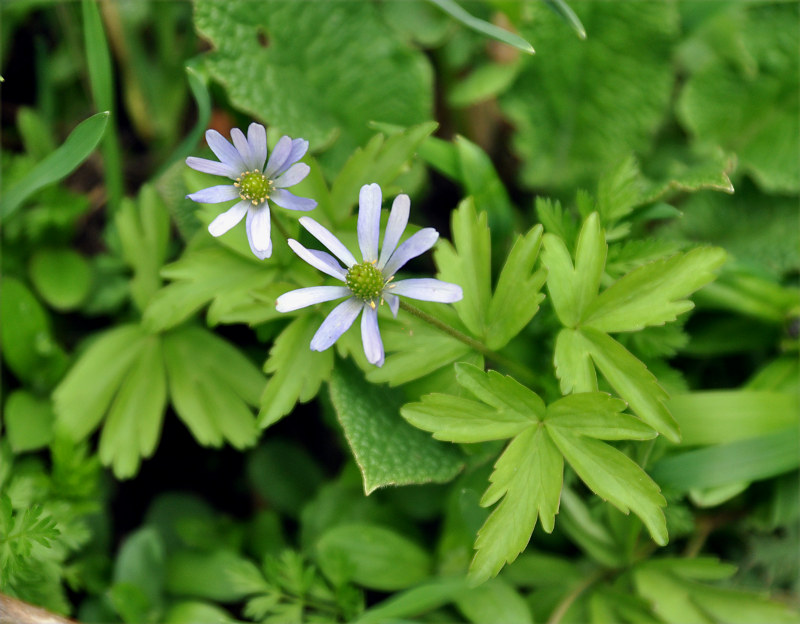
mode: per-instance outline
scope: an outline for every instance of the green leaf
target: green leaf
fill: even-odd
[[[149,526],[138,530],[127,537],[120,548],[114,563],[113,582],[111,589],[111,598],[116,610],[129,622],[153,622],[158,621],[163,605],[163,595],[165,567],[165,557],[164,546],[156,530]]]
[[[330,383],[331,399],[356,462],[360,468],[366,495],[383,486],[450,481],[463,466],[461,453],[453,447],[432,440],[429,436],[407,424],[400,416],[399,409],[403,402],[403,393],[367,383],[358,371],[350,365],[343,364],[335,368]]]
[[[15,376],[41,389],[49,390],[61,376],[67,365],[66,355],[53,338],[48,314],[36,298],[22,282],[12,277],[4,276],[0,280],[0,333],[3,360]]]
[[[716,24],[706,29],[713,50],[721,50],[718,41],[723,37],[736,39],[732,47],[746,52],[748,65],[733,62],[721,55],[692,72],[682,91],[678,105],[679,118],[698,143],[716,143],[725,149],[736,153],[741,169],[751,175],[765,191],[775,193],[792,193],[800,190],[800,163],[797,159],[797,138],[800,134],[800,95],[796,87],[800,78],[800,64],[797,53],[800,38],[794,26],[799,16],[795,4],[757,6],[739,5],[733,10],[738,11],[736,29],[730,30],[730,16],[721,13]]]
[[[318,328],[318,318],[314,315],[304,315],[293,320],[275,339],[268,358],[264,365],[264,371],[272,374],[261,396],[258,423],[261,428],[265,428],[273,424],[292,411],[298,401],[306,403],[316,396],[323,381],[328,380],[333,368],[333,352],[329,350],[321,352],[312,351],[309,346],[312,338]]]
[[[694,488],[707,488],[766,479],[796,469],[800,464],[800,434],[796,421],[792,426],[771,433],[668,456],[655,464],[651,471],[652,477],[662,484],[684,492]]]
[[[575,11],[590,35],[585,41],[566,36],[560,19],[542,3],[530,5],[531,17],[521,35],[536,36],[540,53],[535,62],[527,63],[513,87],[500,100],[501,107],[516,128],[514,147],[524,163],[521,172],[524,184],[538,189],[551,188],[567,189],[582,185],[588,189],[601,173],[630,154],[646,152],[656,131],[662,123],[673,91],[673,68],[671,48],[680,27],[676,5],[660,3],[647,4],[582,2],[574,4]]]
[[[497,461],[490,479],[491,484],[481,500],[481,506],[487,506],[503,499],[480,529],[475,545],[476,553],[470,567],[470,578],[476,582],[484,581],[497,574],[506,562],[510,563],[524,550],[539,518],[545,531],[549,533],[554,529],[554,519],[558,509],[563,476],[563,459],[544,428],[533,425],[515,437]]]
[[[589,351],[586,347],[580,331],[564,328],[557,334],[554,352],[554,363],[556,375],[560,381],[560,389],[563,394],[586,392],[592,392],[597,390],[597,378],[594,365],[590,357]]]
[[[137,473],[140,460],[153,454],[159,440],[167,398],[166,375],[159,336],[149,336],[144,339],[136,359],[124,377],[108,413],[100,439],[98,455],[105,466],[112,466],[115,476],[119,479],[130,478]]]
[[[480,586],[476,587],[456,600],[456,605],[459,611],[471,622],[475,624],[482,624],[486,622],[501,622],[511,624],[533,624],[531,613],[525,599],[514,588],[501,578],[494,578]]]
[[[338,223],[350,216],[352,207],[357,203],[360,189],[364,184],[377,183],[385,190],[397,177],[414,154],[419,145],[436,130],[438,124],[434,122],[427,122],[403,130],[384,139],[382,135],[374,135],[366,145],[355,150],[345,163],[332,185],[330,203],[331,212],[329,216]]]
[[[199,622],[219,624],[240,624],[241,621],[233,618],[224,610],[212,604],[196,601],[183,601],[172,604],[165,613],[163,622],[166,624],[196,624]]]
[[[4,191],[4,196],[0,206],[0,219],[4,220],[18,209],[20,205],[38,190],[61,180],[77,168],[92,152],[105,132],[109,114],[107,111],[96,114],[80,123],[70,134],[62,145],[41,161],[19,181],[10,188]]]
[[[483,336],[487,328],[486,319],[491,296],[490,256],[491,256],[490,233],[485,212],[476,213],[474,202],[470,197],[460,203],[458,209],[452,213],[451,228],[453,235],[454,246],[445,241],[440,241],[434,253],[437,266],[439,270],[438,277],[445,281],[458,284],[463,288],[464,296],[462,300],[453,304],[464,324],[474,335]]]
[[[211,0],[198,0],[193,4],[196,29],[212,43],[214,51],[207,55],[206,63],[212,77],[224,86],[232,104],[241,111],[280,129],[284,133],[309,140],[314,151],[333,145],[324,155],[328,163],[340,163],[373,133],[366,123],[373,119],[407,126],[425,121],[432,115],[432,71],[422,51],[414,49],[384,22],[377,7],[371,3],[343,4],[337,3],[311,4],[272,0],[253,4],[221,3]],[[370,79],[364,82],[362,70],[369,66]]]
[[[118,326],[98,336],[82,354],[53,393],[54,409],[57,419],[57,428],[77,442],[87,436],[100,424],[120,386],[146,345],[146,336],[137,324]]]
[[[648,529],[653,539],[662,546],[666,544],[668,539],[665,517],[661,509],[666,503],[658,487],[638,465],[620,451],[600,441],[576,435],[571,429],[558,427],[557,421],[545,421],[550,437],[580,478],[599,496],[608,501],[625,513],[632,511],[640,518]]]
[[[230,573],[247,560],[230,550],[219,549],[211,552],[201,552],[186,550],[180,550],[170,555],[166,563],[165,576],[165,589],[171,594],[227,603],[242,600],[249,593],[239,588]]]
[[[18,109],[16,120],[19,133],[24,146],[25,153],[36,160],[40,160],[57,148],[49,122],[44,116],[31,107],[23,106]]]
[[[671,397],[667,405],[681,428],[683,444],[687,446],[721,444],[742,440],[787,429],[800,423],[800,401],[796,395],[787,393],[739,390],[735,391],[717,391],[699,392]]]
[[[527,325],[536,313],[544,296],[540,292],[547,274],[543,269],[532,273],[538,255],[542,234],[542,226],[538,225],[531,229],[526,235],[517,237],[498,279],[488,312],[486,343],[490,349],[499,349],[503,347]]]
[[[122,202],[119,210],[115,216],[115,223],[120,240],[123,258],[135,273],[130,285],[132,298],[139,309],[143,311],[161,284],[159,272],[166,258],[170,232],[170,220],[168,211],[155,189],[149,185],[143,185],[136,203],[126,198]]]
[[[621,413],[626,407],[625,402],[604,393],[588,392],[563,397],[548,406],[545,424],[568,429],[571,433],[606,440],[642,440],[651,439],[656,436],[656,432],[633,416]]]
[[[684,298],[714,279],[713,271],[721,266],[727,257],[721,248],[697,248],[685,254],[680,254],[645,265],[621,278],[597,297],[582,314],[581,325],[606,332],[636,331],[650,325],[659,325],[673,320],[693,307],[693,303]]]
[[[546,4],[552,9],[568,24],[571,26],[580,39],[586,39],[586,30],[578,17],[575,13],[564,0],[545,0]]]
[[[598,213],[592,213],[584,222],[577,240],[574,267],[568,250],[562,239],[549,233],[543,237],[544,247],[542,262],[548,271],[547,284],[556,313],[563,324],[568,327],[575,327],[587,308],[596,297],[604,269],[607,250],[604,233],[600,226]]]
[[[50,306],[60,311],[65,311],[75,309],[86,299],[92,284],[92,270],[86,259],[80,254],[69,248],[39,249],[31,258],[29,268],[30,279],[37,291]]]
[[[664,404],[668,394],[658,385],[656,378],[648,371],[646,366],[619,343],[607,335],[592,328],[586,327],[579,332],[585,350],[589,352],[593,362],[619,396],[627,402],[632,410],[646,423],[675,443],[680,440],[679,428]]]
[[[446,577],[427,581],[405,591],[396,593],[384,601],[368,609],[356,620],[355,624],[378,624],[386,622],[419,615],[449,603],[458,597],[472,591],[467,582],[463,577],[450,578]]]
[[[258,435],[255,419],[248,405],[256,405],[264,383],[264,378],[255,366],[235,348],[212,333],[197,327],[185,327],[163,335],[163,352],[167,371],[170,397],[174,408],[200,444],[210,446],[220,446],[225,439],[236,448],[241,449],[254,445]]]
[[[36,450],[48,445],[53,440],[53,424],[54,416],[50,401],[41,399],[26,390],[16,390],[6,397],[3,415],[4,431],[13,451],[17,453]]]
[[[335,584],[350,581],[368,588],[383,591],[394,591],[411,587],[428,577],[431,573],[432,561],[426,550],[407,538],[389,529],[377,525],[361,524],[346,524],[331,528],[320,537],[315,548],[317,562],[324,573]]]
[[[529,54],[534,54],[534,49],[530,43],[520,36],[484,20],[475,17],[466,11],[453,0],[428,0],[435,5],[468,28],[483,35],[507,44]]]
[[[466,107],[493,98],[506,91],[514,81],[519,73],[522,66],[522,62],[517,61],[509,63],[488,63],[477,66],[467,77],[455,84],[448,94],[447,98],[450,105],[456,107]]]
[[[152,297],[143,315],[144,326],[150,331],[162,331],[178,325],[211,300],[218,301],[237,296],[241,293],[252,293],[255,289],[268,285],[274,280],[275,271],[217,245],[189,251],[179,260],[166,266],[161,272],[161,276],[171,279],[173,283],[161,289]]]

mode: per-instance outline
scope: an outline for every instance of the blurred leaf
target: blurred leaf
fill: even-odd
[[[692,488],[707,488],[743,482],[750,482],[770,478],[797,468],[800,464],[800,431],[796,422],[791,426],[775,432],[671,455],[660,460],[651,468],[651,474],[659,483],[681,491],[686,491]]]
[[[228,612],[212,604],[196,601],[183,601],[172,604],[165,613],[163,622],[166,624],[197,624],[201,622],[205,624],[240,624],[241,621],[233,618]]]
[[[53,424],[54,416],[49,400],[39,398],[25,390],[17,390],[8,395],[5,401],[3,417],[4,432],[12,448],[15,453],[37,450],[48,445],[53,437]]]
[[[377,624],[423,614],[451,602],[459,596],[465,595],[472,591],[465,578],[460,577],[450,578],[445,577],[423,582],[412,588],[395,594],[367,610],[356,620],[355,624]]]
[[[800,132],[800,95],[796,87],[800,78],[800,63],[797,52],[800,39],[794,26],[798,19],[798,7],[793,4],[769,4],[765,5],[733,5],[743,14],[733,35],[738,38],[737,47],[747,51],[750,64],[738,67],[727,58],[718,58],[692,72],[682,91],[678,105],[679,118],[700,144],[716,143],[737,154],[741,168],[752,176],[765,191],[776,193],[790,193],[800,191],[800,163],[796,157]]]
[[[518,35],[484,20],[475,17],[466,11],[453,0],[428,0],[432,3],[448,14],[466,27],[487,37],[494,39],[518,49],[529,54],[534,54],[534,49],[530,43]]]
[[[511,624],[533,624],[533,620],[528,606],[525,600],[514,588],[501,578],[494,578],[464,594],[456,600],[456,605],[459,611],[471,622],[475,624],[484,624],[490,622],[501,622]]]
[[[586,30],[578,17],[575,13],[564,0],[545,0],[546,4],[552,9],[568,24],[571,26],[580,39],[586,39]]]
[[[17,126],[24,144],[25,152],[36,160],[40,160],[57,148],[50,126],[44,117],[33,108],[25,107],[21,107],[17,114]]]
[[[246,559],[231,551],[222,549],[209,552],[200,552],[185,550],[180,550],[170,555],[166,563],[165,580],[165,589],[172,595],[204,599],[217,602],[236,602],[244,598],[249,592],[242,591],[236,584],[229,573]]]
[[[366,382],[358,371],[351,366],[343,364],[334,369],[330,385],[331,399],[355,459],[361,471],[366,495],[384,486],[448,481],[454,477],[463,466],[461,453],[453,447],[431,440],[429,436],[406,423],[399,414],[399,409],[403,402],[403,396],[400,392]]]
[[[450,91],[448,95],[448,103],[455,107],[466,107],[495,97],[505,92],[515,80],[522,66],[521,62],[505,63],[506,64],[489,63],[478,66],[465,78],[456,84]]]
[[[71,173],[90,155],[105,132],[109,114],[108,112],[100,112],[83,121],[72,131],[63,144],[41,161],[29,172],[9,189],[4,190],[4,196],[0,206],[0,219],[5,219],[14,212],[34,193],[42,188],[59,181]]]
[[[413,49],[383,22],[378,8],[370,3],[343,4],[335,3],[288,3],[278,0],[249,4],[221,3],[210,0],[196,0],[194,18],[197,29],[213,43],[214,51],[205,58],[211,76],[223,84],[234,106],[294,137],[302,137],[310,141],[313,151],[332,146],[323,157],[336,168],[353,149],[372,135],[366,123],[372,119],[406,125],[420,123],[430,117],[432,105],[432,71],[422,51]],[[370,81],[363,81],[363,67],[370,67]]]
[[[4,275],[0,281],[0,337],[2,341],[2,357],[9,369],[21,380],[26,381],[38,388],[48,390],[59,380],[67,365],[67,358],[61,347],[55,342],[51,332],[50,321],[46,311],[26,286],[21,281]]]
[[[174,409],[201,445],[218,447],[226,440],[239,450],[253,445],[258,437],[258,431],[254,417],[248,405],[256,405],[264,383],[264,378],[255,366],[236,348],[214,334],[201,328],[188,326],[173,331],[163,336],[163,350],[169,385],[169,393]]]
[[[293,320],[275,339],[268,358],[264,365],[264,372],[272,373],[261,396],[258,420],[260,428],[265,428],[275,423],[293,410],[297,402],[307,402],[316,396],[323,381],[327,381],[333,368],[334,360],[333,351],[329,350],[321,352],[312,351],[309,345],[318,328],[318,318],[314,315],[303,315]]]
[[[500,99],[501,107],[518,129],[512,145],[523,160],[522,179],[527,186],[562,189],[589,184],[603,171],[629,154],[646,152],[657,128],[661,125],[673,89],[673,79],[670,47],[678,31],[678,15],[676,5],[660,3],[649,4],[582,2],[573,6],[590,36],[584,41],[566,36],[560,19],[543,4],[530,4],[532,18],[522,36],[535,36],[540,53],[535,62],[527,63],[516,82]]]
[[[350,581],[370,589],[384,591],[395,591],[413,586],[427,578],[431,574],[432,561],[426,550],[402,535],[381,526],[365,524],[347,524],[331,528],[320,537],[315,549],[317,562],[327,577],[336,585]]]
[[[75,309],[85,300],[89,293],[93,277],[90,265],[84,257],[71,249],[65,248],[41,249],[33,254],[30,261],[29,270],[31,281],[38,292],[49,305],[58,310],[63,311]]]
[[[122,544],[115,560],[110,596],[113,606],[125,621],[132,624],[136,622],[149,622],[154,623],[160,620],[163,607],[163,600],[165,561],[164,547],[156,531],[151,528],[142,528],[127,537]]]

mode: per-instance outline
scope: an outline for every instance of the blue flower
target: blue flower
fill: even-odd
[[[393,203],[379,256],[381,189],[377,184],[364,185],[360,191],[357,230],[362,259],[360,264],[350,251],[331,232],[309,217],[301,217],[299,223],[328,248],[335,258],[326,252],[307,249],[291,238],[287,243],[303,260],[323,272],[343,282],[343,286],[316,286],[287,292],[278,298],[276,307],[279,312],[288,312],[323,302],[348,297],[329,314],[312,339],[310,346],[312,350],[322,351],[330,347],[352,324],[358,315],[362,313],[361,326],[363,347],[368,361],[378,366],[384,363],[384,351],[378,325],[377,306],[385,300],[395,317],[400,304],[398,295],[420,300],[448,303],[462,300],[462,289],[457,285],[430,278],[393,281],[396,272],[411,259],[430,249],[439,237],[433,228],[422,229],[397,246],[408,222],[410,203],[408,195],[399,195]],[[337,258],[348,268],[343,268]]]
[[[247,237],[252,251],[260,260],[271,256],[272,248],[270,233],[270,216],[268,200],[286,209],[305,211],[315,209],[317,201],[296,196],[285,189],[298,183],[309,174],[309,165],[297,162],[308,150],[308,141],[283,136],[275,146],[268,161],[266,133],[264,126],[251,122],[246,139],[243,132],[237,128],[231,130],[232,145],[216,130],[208,130],[205,135],[208,144],[220,162],[190,156],[185,160],[189,167],[201,172],[229,177],[234,183],[210,187],[188,195],[189,199],[202,203],[220,203],[235,199],[241,200],[213,220],[208,229],[213,236],[220,236],[239,223],[246,214]]]

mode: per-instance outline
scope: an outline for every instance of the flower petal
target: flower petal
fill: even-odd
[[[296,163],[290,167],[287,171],[274,180],[276,188],[284,188],[292,186],[303,180],[310,173],[310,167],[304,163]]]
[[[238,128],[232,128],[231,133],[231,137],[235,148],[244,162],[248,170],[252,170],[256,169],[253,156],[248,142],[243,132]]]
[[[358,240],[364,262],[372,262],[377,261],[380,229],[381,189],[377,183],[361,186],[359,197],[359,209],[357,225]]]
[[[227,165],[241,173],[247,168],[240,154],[217,130],[208,129],[205,134],[207,143],[214,153],[222,163]]]
[[[322,351],[328,348],[335,343],[338,338],[351,326],[358,314],[364,306],[363,302],[355,297],[351,297],[332,310],[315,334],[310,343],[310,349],[317,351]]]
[[[348,288],[344,286],[315,286],[295,290],[285,293],[276,299],[276,310],[282,313],[289,312],[320,303],[348,296],[351,294]]]
[[[188,195],[187,198],[199,203],[204,203],[211,204],[225,202],[239,197],[239,190],[231,184],[225,185],[220,185],[207,188]]]
[[[461,300],[463,295],[461,287],[454,284],[431,278],[418,278],[398,281],[390,284],[386,289],[391,289],[391,294],[396,295],[400,295],[420,300],[445,303],[452,303]]]
[[[269,196],[270,200],[279,206],[286,209],[301,211],[309,211],[314,209],[318,205],[315,200],[307,198],[299,197],[287,190],[278,188],[272,191]]]
[[[408,195],[402,194],[395,198],[386,227],[378,265],[378,269],[382,269],[395,250],[408,222],[410,207],[410,200]]]
[[[249,202],[245,201],[240,201],[232,207],[215,218],[208,226],[208,231],[212,236],[217,237],[225,233],[239,223],[246,213]]]
[[[253,122],[248,128],[247,138],[253,159],[253,167],[259,171],[263,171],[267,153],[267,146],[266,131],[263,125]]]
[[[342,268],[333,256],[322,251],[308,249],[294,239],[289,239],[287,242],[289,246],[299,257],[312,266],[325,273],[342,281],[345,281],[347,272]]]
[[[294,139],[292,142],[292,147],[289,155],[284,163],[283,167],[278,172],[279,175],[290,166],[300,160],[306,153],[309,146],[309,142],[303,139]]]
[[[229,177],[231,179],[235,180],[241,172],[229,165],[219,162],[197,157],[186,157],[186,164],[191,168],[200,172]]]
[[[378,324],[377,309],[365,304],[362,316],[361,324],[362,342],[367,360],[371,363],[379,367],[383,365],[384,361],[384,350]]]
[[[251,249],[255,255],[261,259],[269,258],[271,254],[272,248],[270,236],[270,215],[268,204],[264,204],[258,207],[249,206],[246,223],[247,236]]]
[[[385,292],[381,295],[388,305],[390,310],[396,319],[400,302],[399,297],[398,297],[393,294]]]
[[[325,246],[340,260],[349,268],[358,263],[356,259],[348,249],[343,245],[339,239],[323,226],[314,220],[308,217],[301,217],[298,222]]]
[[[382,269],[383,273],[387,278],[392,275],[411,259],[418,256],[428,250],[434,245],[438,238],[438,232],[432,228],[424,228],[413,235],[399,246],[389,259],[386,264]]]
[[[287,136],[282,136],[273,149],[268,161],[264,174],[268,179],[274,179],[281,166],[285,163],[291,152],[292,148],[292,142],[291,138]]]

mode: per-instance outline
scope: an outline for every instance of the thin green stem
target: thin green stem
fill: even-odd
[[[270,211],[270,217],[273,224],[287,242],[290,237],[288,232],[280,220],[275,213],[275,212],[272,208]]]
[[[470,337],[447,324],[410,304],[401,299],[400,308],[435,327],[441,331],[453,337],[467,345],[474,350],[482,354],[488,359],[501,366],[529,385],[538,386],[538,381],[535,374],[528,368],[500,354],[478,341]]]

